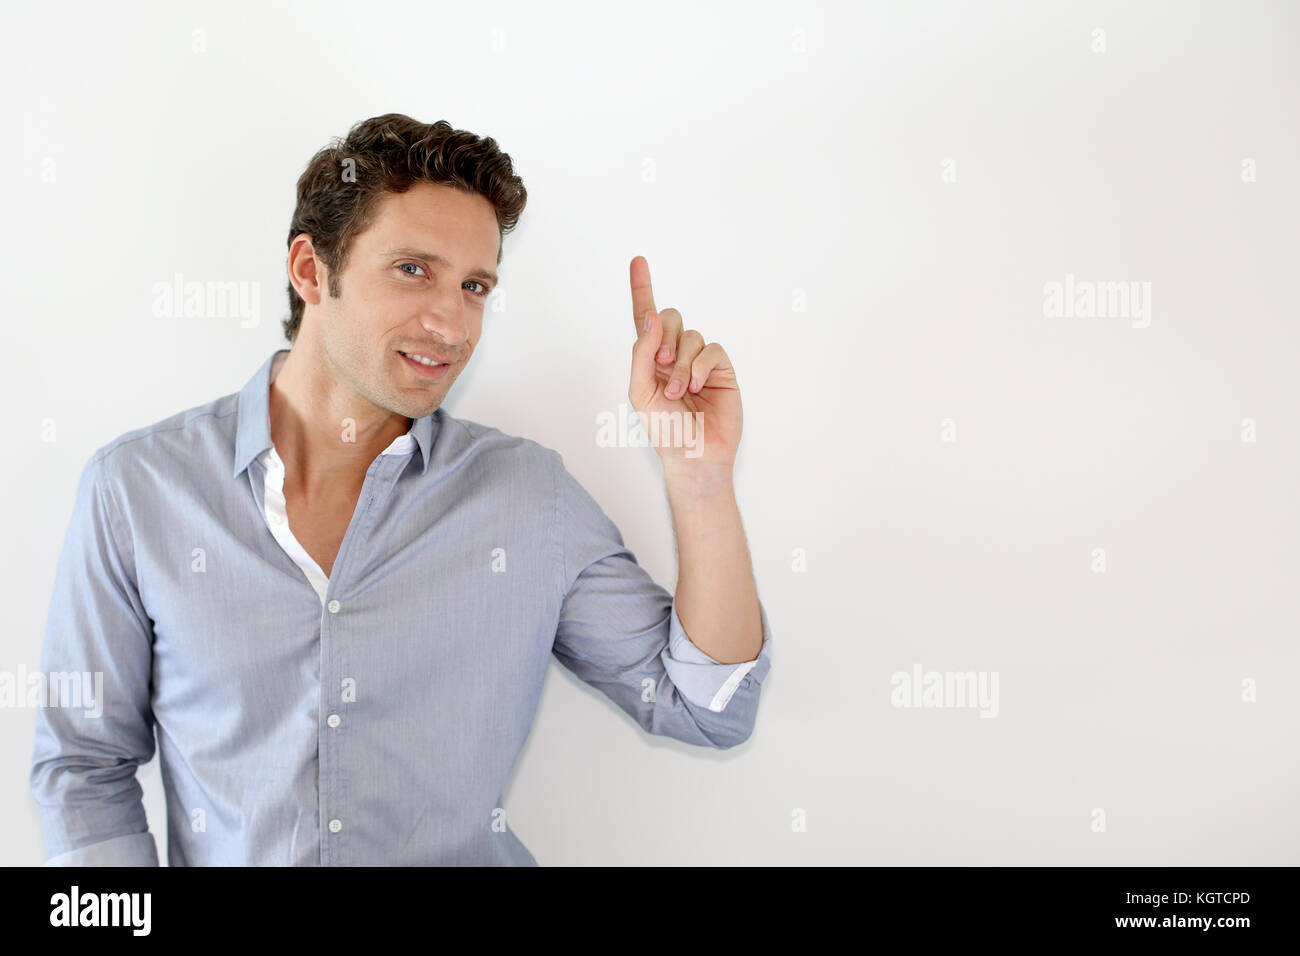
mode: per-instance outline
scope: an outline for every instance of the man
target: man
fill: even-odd
[[[493,139],[392,113],[363,122],[315,156],[300,179],[288,246],[290,348],[271,355],[242,390],[124,435],[96,451],[84,470],[58,569],[43,653],[43,670],[104,674],[100,714],[49,706],[40,710],[31,773],[51,865],[157,865],[134,772],[158,747],[167,805],[171,865],[536,864],[505,819],[500,794],[531,726],[551,654],[652,733],[718,749],[740,744],[752,733],[771,635],[757,594],[731,481],[742,415],[735,374],[722,348],[685,329],[675,309],[655,310],[646,260],[632,259],[630,276],[636,334],[629,397],[643,422],[676,410],[701,423],[703,443],[658,442],[680,555],[675,598],[641,570],[613,524],[549,448],[445,413],[440,404],[477,346],[505,235],[517,223],[527,192]]]

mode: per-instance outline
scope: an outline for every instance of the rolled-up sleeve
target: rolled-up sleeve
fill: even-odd
[[[691,744],[726,749],[744,742],[754,730],[762,681],[770,670],[771,636],[765,609],[760,601],[763,645],[754,661],[722,664],[694,645],[681,623],[672,594],[651,579],[625,544],[616,526],[565,467],[559,453],[552,453],[556,488],[557,553],[564,595],[552,654],[581,679],[601,691],[649,733],[671,737]]]
[[[662,654],[667,674],[676,688],[692,702],[717,713],[725,710],[743,682],[747,688],[753,685],[753,681],[760,682],[770,666],[770,632],[765,609],[759,601],[762,630],[762,645],[759,654],[754,660],[737,664],[723,664],[704,652],[690,640],[679,619],[674,600],[671,614],[668,646]],[[761,665],[762,672],[752,677]]]
[[[155,749],[150,691],[153,629],[136,587],[129,529],[122,527],[108,478],[105,453],[101,450],[83,467],[72,516],[57,565],[41,660],[42,676],[74,674],[97,690],[90,706],[65,706],[66,702],[48,698],[38,710],[29,782],[39,808],[48,865],[158,865],[156,847],[148,828],[136,769],[152,757]]]

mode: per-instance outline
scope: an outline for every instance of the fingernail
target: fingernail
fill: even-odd
[[[670,397],[675,397],[681,389],[681,381],[673,378],[670,382],[664,393]]]
[[[697,376],[693,376],[690,383],[690,387],[692,391],[698,390],[700,387],[700,382]]]
[[[657,359],[662,362],[668,361],[671,355],[669,347],[665,345],[661,347],[657,355]]]
[[[643,331],[648,332],[650,328],[650,314],[651,310],[647,310],[643,317]]]

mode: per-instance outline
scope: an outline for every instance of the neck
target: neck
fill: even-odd
[[[277,355],[272,366],[268,399],[272,441],[285,466],[286,482],[291,481],[311,498],[330,487],[359,488],[372,461],[398,437],[411,429],[411,419],[378,407],[357,395],[331,374],[323,360],[312,361],[301,348],[294,347],[286,354]]]

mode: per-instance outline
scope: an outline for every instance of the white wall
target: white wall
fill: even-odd
[[[1297,163],[1296,6],[1260,3],[897,3],[454,4],[372,8],[352,3],[31,6],[9,12],[0,50],[4,200],[1,367],[10,427],[4,478],[2,669],[37,668],[53,574],[79,471],[91,451],[121,433],[239,388],[282,338],[285,240],[296,177],[313,151],[359,119],[393,110],[494,136],[517,162],[531,199],[501,267],[507,310],[488,314],[485,337],[447,410],[553,446],[615,521],[642,564],[671,591],[676,567],[659,467],[651,450],[597,448],[594,416],[625,401],[631,337],[628,260],[648,256],[659,301],[729,350],[743,386],[745,429],[737,480],[758,583],[776,637],[756,733],[744,747],[720,754],[645,735],[600,695],[554,664],[535,727],[505,797],[512,824],[543,865],[604,863],[1297,864],[1296,813],[1298,478]],[[0,864],[43,860],[37,813],[26,784],[35,713],[0,708]],[[259,282],[261,321],[154,319],[150,288],[179,272],[190,279]],[[923,669],[998,673],[999,713],[891,706],[891,674]],[[1150,318],[1059,318],[1044,314],[1045,282],[1076,280],[1150,282]],[[166,845],[157,765],[143,771],[153,832]]]

